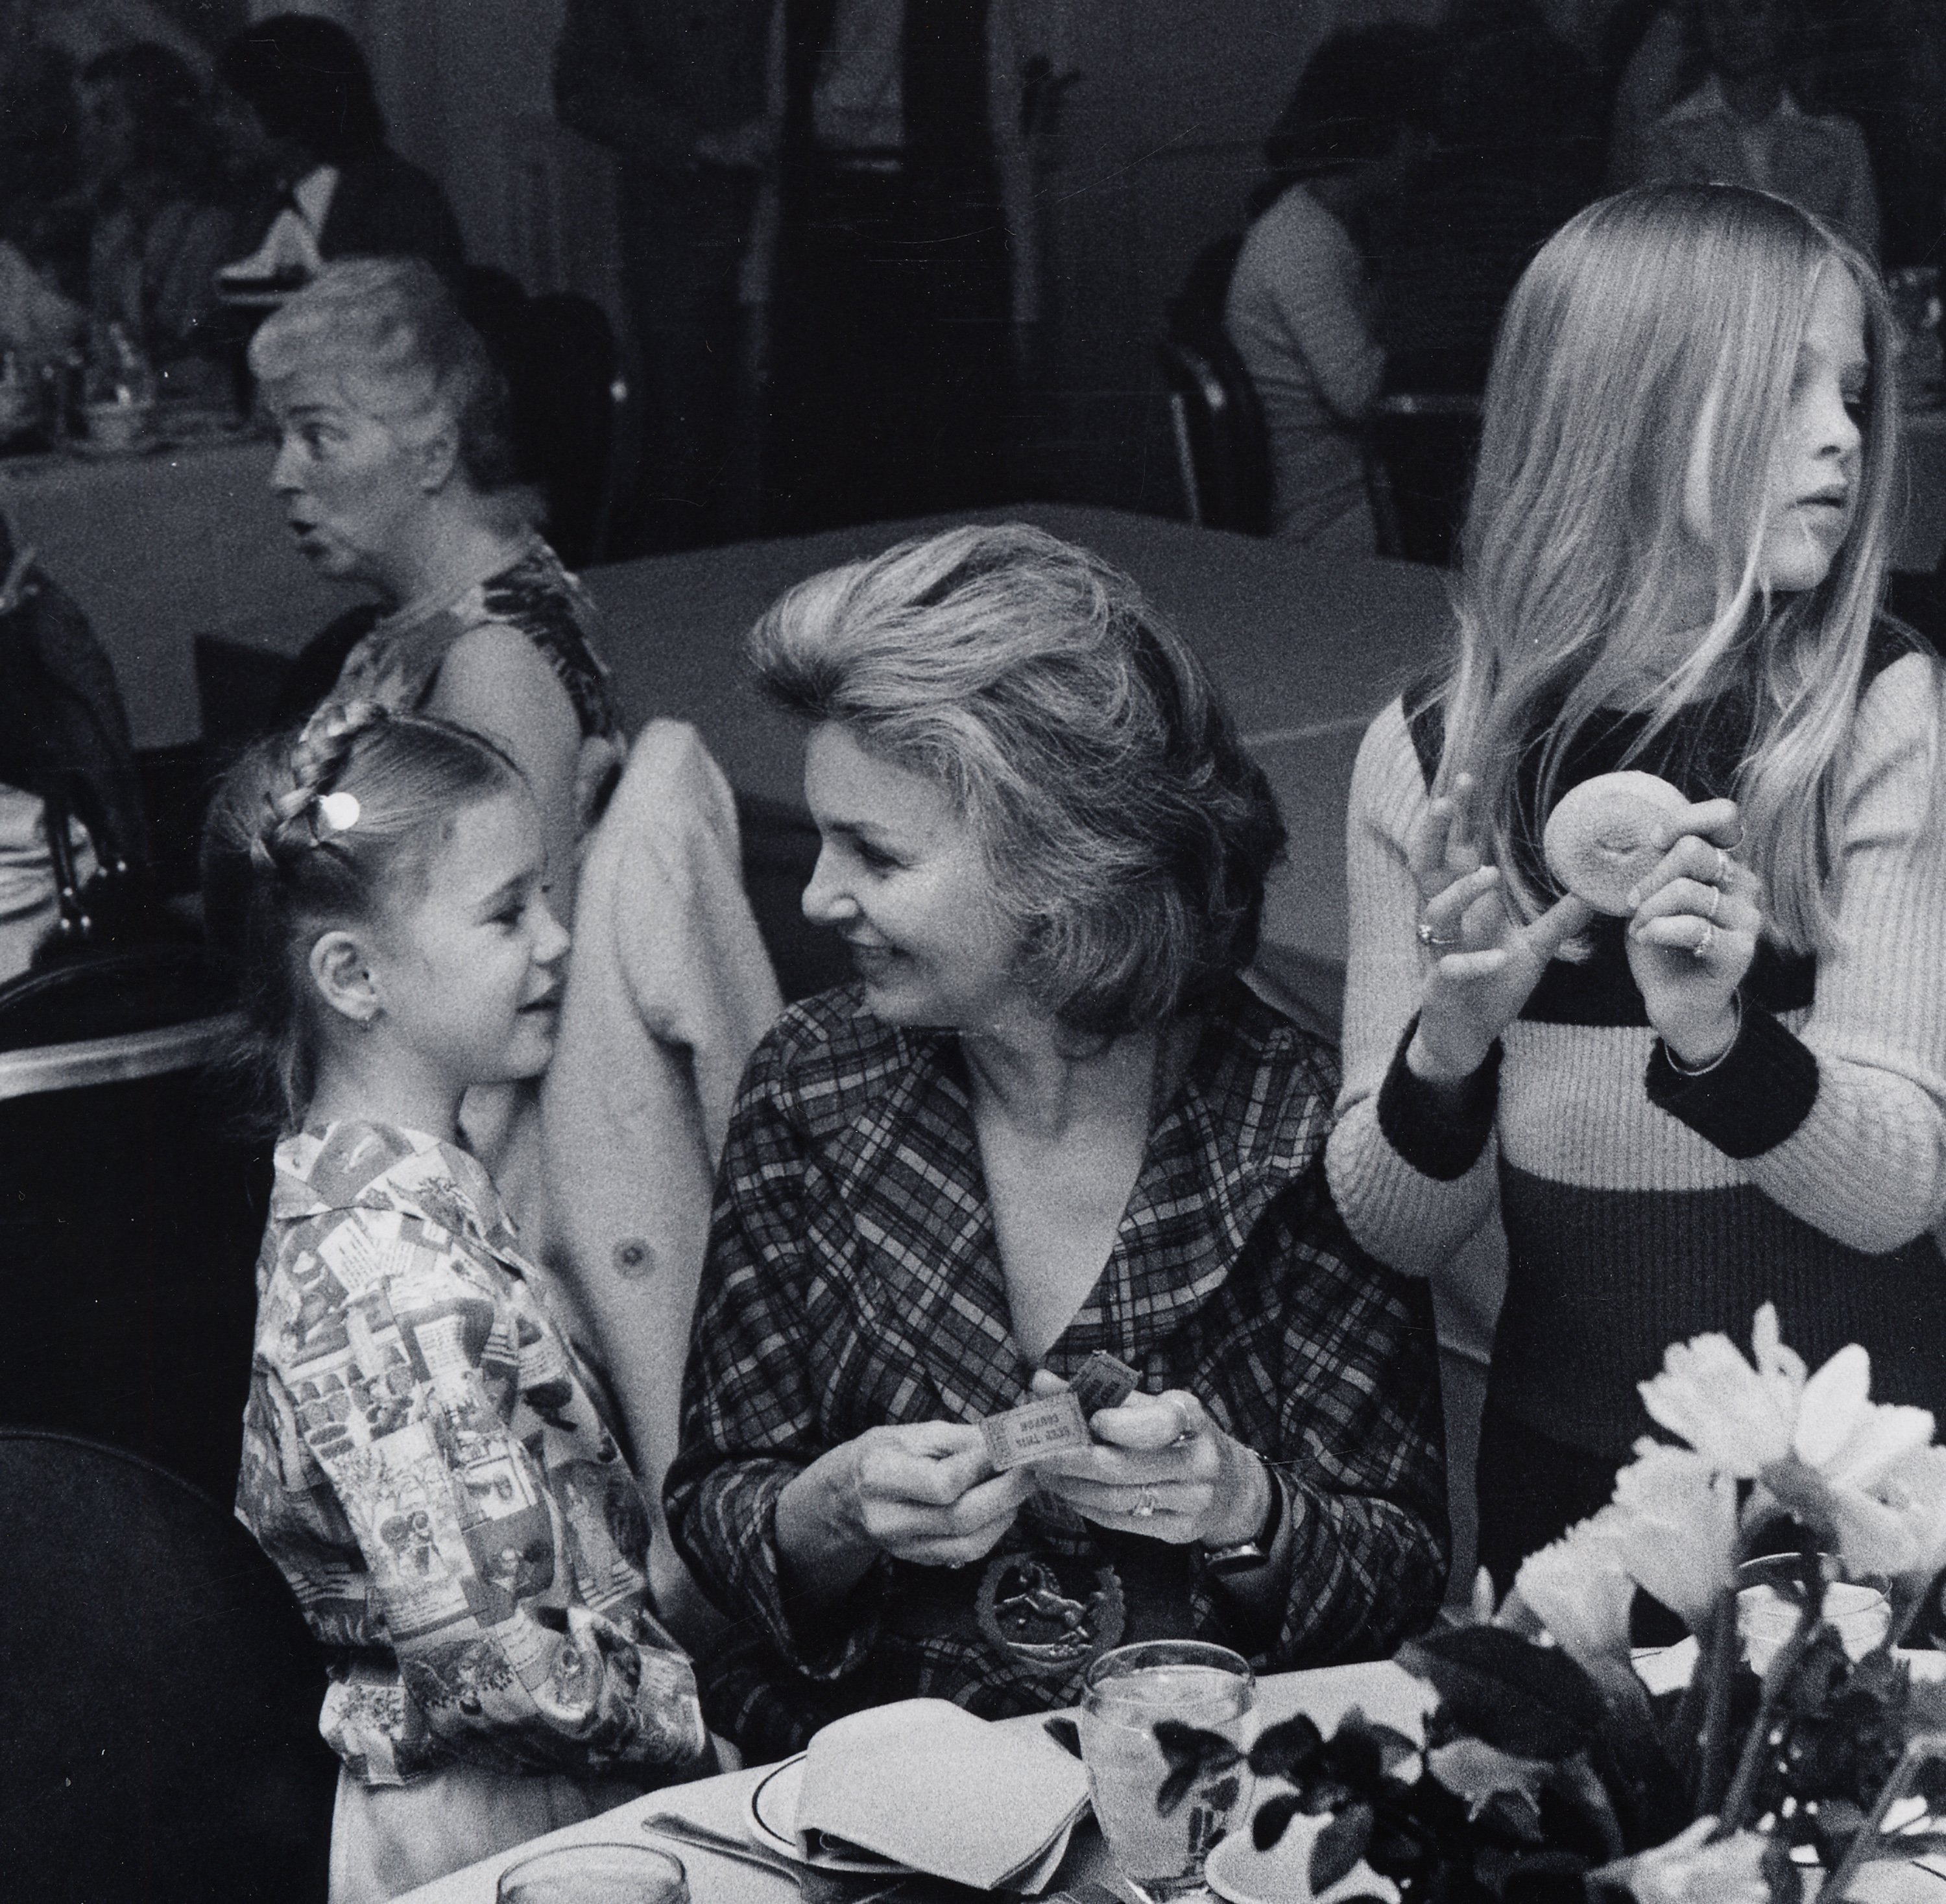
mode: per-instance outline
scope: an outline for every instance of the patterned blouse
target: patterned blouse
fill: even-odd
[[[408,607],[376,621],[351,649],[340,671],[335,692],[338,698],[370,697],[397,709],[419,710],[428,702],[447,654],[462,637],[486,626],[503,625],[527,637],[548,661],[573,704],[583,737],[620,739],[624,727],[595,639],[599,612],[579,580],[568,573],[547,542],[536,534],[515,562],[455,598]]]
[[[456,1760],[505,1770],[638,1776],[644,1785],[701,1770],[706,1743],[690,1662],[648,1612],[646,1509],[572,1352],[533,1289],[492,1184],[475,1158],[432,1137],[388,1126],[344,1120],[280,1144],[270,1215],[258,1263],[259,1306],[236,1512],[288,1580],[314,1633],[347,1652],[333,1668],[320,1729],[352,1773],[372,1785],[394,1785]]]
[[[1072,1703],[1092,1658],[1126,1640],[1192,1634],[1237,1646],[1270,1669],[1382,1655],[1432,1618],[1448,1562],[1441,1397],[1429,1292],[1363,1254],[1330,1204],[1322,1159],[1336,1079],[1323,1048],[1236,982],[1210,1009],[1181,1090],[1158,1120],[1104,1272],[1044,1362],[1064,1376],[1099,1348],[1138,1368],[1147,1389],[1189,1389],[1221,1425],[1277,1465],[1296,1505],[1294,1560],[1274,1631],[1246,1633],[1191,1549],[1094,1528],[1048,1497],[1036,1498],[986,1562],[951,1570],[880,1559],[829,1624],[798,1628],[780,1576],[774,1509],[785,1484],[818,1455],[880,1423],[976,1420],[1027,1399],[1032,1368],[1015,1344],[957,1038],[890,1026],[866,1012],[855,989],[826,994],[787,1011],[753,1057],[727,1142],[685,1385],[682,1445],[665,1490],[670,1527],[707,1592],[741,1623],[742,1640],[701,1667],[709,1720],[756,1756],[783,1754],[836,1713],[904,1696],[945,1696],[990,1717]]]

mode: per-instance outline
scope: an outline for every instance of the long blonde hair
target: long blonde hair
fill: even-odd
[[[1769,195],[1738,187],[1674,184],[1642,187],[1592,205],[1549,240],[1512,294],[1496,350],[1456,590],[1459,648],[1441,694],[1447,738],[1438,780],[1443,790],[1461,771],[1474,776],[1493,857],[1530,914],[1549,900],[1535,842],[1561,765],[1595,716],[1619,708],[1647,716],[1636,754],[1688,703],[1734,673],[1753,689],[1752,739],[1736,778],[1748,860],[1766,883],[1774,933],[1788,946],[1810,951],[1829,938],[1838,783],[1888,564],[1888,507],[1899,419],[1890,313],[1873,267],[1823,222]],[[1768,484],[1821,274],[1849,273],[1863,301],[1872,382],[1852,528],[1823,583],[1803,594],[1771,598],[1759,573]],[[1716,567],[1714,616],[1689,652],[1645,689],[1642,668],[1681,626],[1680,583],[1695,546],[1683,513],[1694,454],[1706,481]]]

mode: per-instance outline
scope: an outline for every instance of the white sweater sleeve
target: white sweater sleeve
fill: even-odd
[[[1657,1095],[1666,1108],[1744,1164],[1756,1185],[1780,1205],[1848,1246],[1875,1254],[1901,1247],[1938,1222],[1946,1204],[1946,825],[1938,783],[1940,692],[1935,664],[1914,654],[1887,666],[1861,699],[1841,806],[1836,869],[1839,881],[1834,943],[1819,951],[1815,1000],[1794,1040],[1780,1025],[1749,1024],[1726,1062],[1703,1080]],[[1801,1112],[1787,1135],[1759,1148],[1765,1118],[1789,1126],[1793,1097]]]
[[[1368,729],[1354,766],[1347,827],[1349,944],[1343,1030],[1343,1083],[1327,1155],[1328,1177],[1336,1204],[1358,1241],[1381,1260],[1407,1274],[1435,1273],[1477,1229],[1493,1206],[1496,1162],[1490,1137],[1472,1167],[1456,1179],[1442,1181],[1422,1173],[1399,1154],[1379,1126],[1379,1093],[1408,1025],[1418,1009],[1424,980],[1423,954],[1415,938],[1420,897],[1407,861],[1407,841],[1429,797],[1401,705],[1393,702]]]

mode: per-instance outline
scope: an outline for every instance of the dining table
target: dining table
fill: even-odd
[[[596,1817],[493,1855],[403,1895],[397,1904],[495,1904],[500,1874],[539,1852],[578,1844],[644,1844],[674,1856],[683,1864],[691,1904],[968,1904],[982,1894],[929,1878],[831,1885],[737,1856],[731,1847],[755,1844],[746,1820],[752,1795],[779,1768],[766,1765],[740,1768],[694,1782],[653,1791]],[[1266,1675],[1259,1678],[1253,1723],[1259,1729],[1301,1713],[1328,1737],[1351,1711],[1421,1742],[1437,1696],[1431,1686],[1392,1661],[1375,1661]],[[1120,1875],[1093,1818],[1083,1816],[1044,1893],[1044,1904],[1144,1904]],[[1852,1904],[1935,1904],[1946,1896],[1946,1860],[1935,1854],[1921,1861],[1869,1862],[1848,1893]],[[1636,1669],[1651,1693],[1684,1685],[1694,1665],[1694,1641],[1637,1652]],[[1939,1677],[1938,1655],[1901,1654],[1919,1678]],[[1389,1890],[1363,1868],[1345,1881],[1345,1890]],[[999,1722],[1002,1726],[1029,1729],[1046,1723],[1038,1715]],[[1303,1896],[1279,1895],[1274,1904],[1305,1904]]]
[[[499,1876],[508,1866],[543,1849],[575,1843],[641,1843],[674,1853],[684,1865],[691,1904],[793,1904],[804,1893],[794,1877],[703,1846],[687,1833],[675,1838],[651,1831],[644,1821],[664,1813],[709,1832],[747,1844],[746,1810],[752,1793],[776,1768],[763,1765],[738,1770],[690,1784],[655,1791],[588,1821],[560,1830],[511,1851],[496,1854],[406,1894],[399,1904],[494,1904]],[[1258,1682],[1256,1723],[1265,1726],[1301,1711],[1328,1734],[1354,1706],[1371,1719],[1418,1738],[1434,1697],[1431,1687],[1391,1661],[1374,1661],[1265,1676]],[[1082,1820],[1045,1896],[1083,1896],[1090,1884],[1105,1885],[1118,1897],[1133,1902],[1092,1819]],[[879,1893],[886,1904],[936,1904],[941,1887],[922,1882],[903,1898],[896,1890]],[[999,1722],[1010,1726],[1037,1727],[1043,1720],[1035,1717]],[[968,1899],[976,1894],[962,1889],[953,1894]]]

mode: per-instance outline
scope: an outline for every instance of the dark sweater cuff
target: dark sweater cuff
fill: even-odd
[[[1399,1156],[1416,1172],[1435,1180],[1450,1182],[1464,1176],[1479,1159],[1491,1133],[1497,1108],[1497,1081],[1503,1047],[1497,1040],[1483,1062],[1452,1096],[1420,1078],[1409,1068],[1406,1053],[1419,1026],[1416,1013],[1405,1029],[1378,1096],[1376,1112],[1379,1130]]]
[[[1816,1056],[1771,1013],[1745,1000],[1741,1029],[1728,1052],[1705,1073],[1687,1076],[1676,1068],[1662,1040],[1656,1040],[1647,1068],[1645,1085],[1650,1101],[1677,1118],[1732,1159],[1748,1160],[1767,1152],[1792,1136],[1810,1112],[1818,1095],[1819,1074]]]

